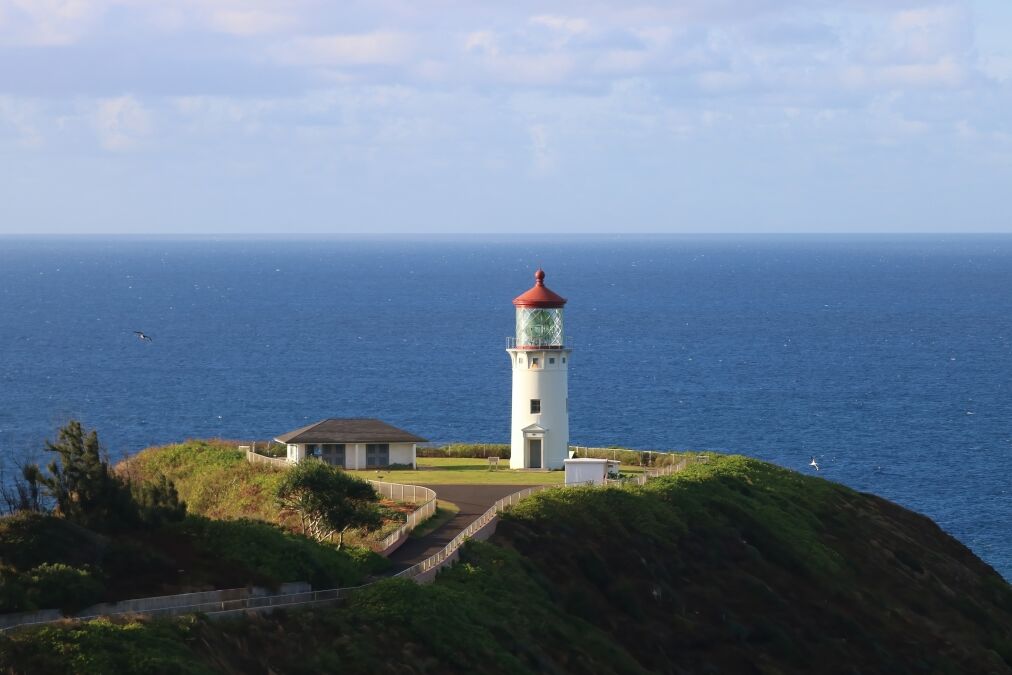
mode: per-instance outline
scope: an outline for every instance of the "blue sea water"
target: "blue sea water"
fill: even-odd
[[[752,455],[804,472],[815,455],[826,478],[887,497],[933,518],[1003,574],[1012,579],[1012,391],[1012,237],[542,237],[525,234],[510,237],[290,240],[0,238],[0,454],[9,461],[33,456],[69,417],[95,428],[114,459],[153,444],[198,437],[264,439],[327,416],[376,416],[436,441],[507,441],[509,428],[510,368],[503,349],[513,327],[512,298],[529,287],[537,264],[545,266],[548,286],[568,298],[566,333],[572,337],[570,410],[573,444],[651,449],[712,449]],[[136,339],[134,329],[153,335],[151,344]]]

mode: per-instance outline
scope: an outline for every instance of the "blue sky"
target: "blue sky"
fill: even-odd
[[[246,0],[0,0],[0,233],[149,233],[538,232],[799,232],[1012,231],[1012,0],[670,0],[666,2],[526,2]]]

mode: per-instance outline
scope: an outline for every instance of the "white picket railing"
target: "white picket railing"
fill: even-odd
[[[477,519],[455,537],[440,551],[423,561],[395,575],[396,577],[413,578],[421,574],[442,566],[469,539],[477,532],[493,521],[498,515],[523,499],[535,493],[554,486],[545,485],[525,489],[507,496],[499,500]]]
[[[643,485],[650,479],[679,472],[686,468],[692,460],[688,457],[686,457],[675,463],[647,470],[629,480],[636,485]]]
[[[245,449],[247,461],[254,463],[259,463],[271,465],[280,468],[288,468],[293,465],[284,458],[265,456],[248,449]],[[240,448],[248,446],[240,446]]]
[[[428,487],[369,480],[368,482],[383,496],[389,499],[404,502],[419,503],[419,507],[407,515],[406,521],[396,530],[383,539],[378,546],[378,552],[383,553],[388,551],[396,544],[407,537],[417,526],[433,515],[436,509],[437,499],[436,492]]]

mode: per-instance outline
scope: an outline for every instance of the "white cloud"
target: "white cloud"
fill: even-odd
[[[530,23],[546,27],[550,29],[572,35],[576,35],[588,32],[590,28],[590,22],[586,19],[569,17],[554,15],[540,15],[531,17]]]
[[[356,34],[337,34],[318,36],[299,37],[283,43],[273,50],[274,55],[282,62],[290,64],[315,65],[341,65],[350,66],[373,65],[396,65],[406,63],[413,54],[413,41],[407,34],[390,31],[376,31],[376,32]]]
[[[482,30],[469,33],[465,36],[464,47],[465,51],[482,53],[494,56],[499,54],[498,41],[494,32],[487,30]]]
[[[210,21],[212,25],[223,32],[235,35],[249,36],[282,32],[295,26],[297,22],[295,17],[287,13],[255,9],[220,9],[212,12],[210,16]]]
[[[618,73],[626,74],[640,72],[650,61],[650,54],[643,50],[619,49],[613,49],[603,52],[595,61],[595,70],[607,74]]]
[[[0,129],[7,125],[14,130],[16,142],[20,145],[27,148],[40,147],[44,142],[43,134],[39,126],[42,116],[39,107],[35,102],[8,96],[0,96]]]
[[[532,124],[528,126],[528,133],[530,138],[533,161],[533,168],[535,173],[543,175],[552,172],[556,167],[556,158],[549,141],[549,133],[547,127],[543,124]]]
[[[493,76],[495,82],[539,86],[562,83],[576,68],[576,59],[567,53],[545,53],[543,54],[509,54],[486,59],[483,65],[486,72]]]
[[[108,150],[121,151],[135,148],[142,139],[148,135],[151,129],[150,115],[146,108],[134,97],[128,95],[119,97],[100,100],[95,104],[92,119],[93,125],[103,148]]]
[[[948,56],[934,62],[926,63],[897,64],[878,66],[852,66],[845,69],[842,74],[842,81],[850,87],[861,88],[871,87],[876,88],[945,88],[956,87],[964,83],[966,79],[965,68]]]
[[[0,0],[0,44],[36,46],[56,46],[72,44],[91,31],[102,16],[115,4],[115,0]]]

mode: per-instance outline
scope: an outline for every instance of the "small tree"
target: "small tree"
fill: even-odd
[[[144,525],[157,526],[165,522],[183,519],[186,505],[179,501],[174,484],[162,475],[157,482],[140,484],[132,487],[129,481],[113,472],[100,449],[97,432],[86,432],[78,421],[71,421],[59,431],[58,443],[47,442],[47,450],[57,454],[58,458],[50,462],[44,474],[35,463],[22,466],[21,480],[16,480],[13,487],[0,492],[0,497],[11,510],[43,510],[40,489],[55,505],[55,511],[69,520],[100,531],[116,531]]]
[[[159,475],[158,481],[133,484],[133,496],[138,508],[140,520],[145,524],[156,527],[168,522],[178,522],[186,516],[186,503],[180,500],[174,483],[163,475]]]
[[[277,490],[276,499],[282,513],[296,514],[300,519],[303,533],[320,541],[327,540],[338,534],[338,548],[342,547],[344,534],[350,528],[377,529],[381,522],[377,494],[369,484],[319,460],[304,460],[287,471]]]
[[[42,497],[41,472],[37,464],[31,463],[20,464],[16,475],[9,481],[4,471],[0,467],[0,498],[7,513],[14,513],[20,511],[40,512],[44,510]]]
[[[108,463],[101,453],[97,435],[94,430],[86,434],[80,422],[72,421],[60,430],[57,443],[47,442],[47,450],[60,456],[48,464],[48,475],[38,477],[39,481],[56,503],[56,509],[61,515],[80,524],[102,530],[114,530],[139,524],[139,514],[128,484],[110,470]]]

